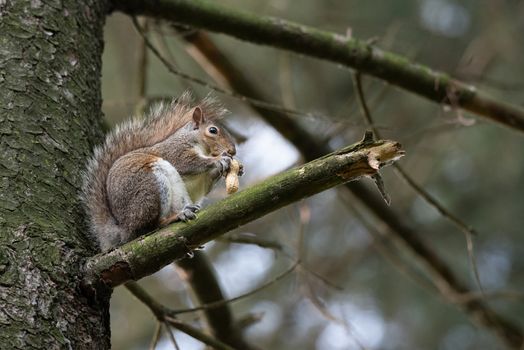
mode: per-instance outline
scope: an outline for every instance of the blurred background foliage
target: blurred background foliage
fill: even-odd
[[[231,305],[237,318],[255,312],[262,318],[246,330],[247,339],[265,349],[498,349],[504,346],[487,330],[475,326],[458,308],[416,281],[429,278],[414,258],[393,243],[387,230],[354,198],[341,196],[336,188],[273,213],[234,231],[281,243],[282,250],[265,249],[254,245],[231,244],[223,240],[207,244],[205,248],[215,267],[225,293],[231,297],[247,292],[285,270],[301,250],[306,267],[330,283],[302,270],[252,296]],[[520,133],[433,103],[368,77],[364,77],[364,90],[374,118],[384,137],[401,141],[408,154],[399,164],[423,187],[479,232],[474,239],[477,267],[485,291],[521,291],[524,287],[524,155],[524,139]],[[524,1],[510,0],[337,0],[220,1],[225,5],[264,15],[274,16],[365,40],[375,38],[378,46],[480,86],[498,99],[524,106]],[[355,97],[351,71],[333,64],[211,33],[211,38],[252,82],[283,106],[313,113],[317,117],[295,116],[307,128],[335,148],[358,141],[366,128]],[[107,20],[103,64],[104,112],[111,126],[133,114],[140,100],[140,66],[141,40],[128,17],[115,13]],[[420,236],[450,264],[456,274],[474,290],[478,290],[468,258],[464,234],[424,202],[388,167],[383,173],[394,211],[409,222]],[[246,187],[301,162],[299,153],[240,100],[217,94],[231,112],[227,124],[248,139],[238,149],[247,170],[240,187]],[[112,339],[114,349],[147,349],[155,326],[154,316],[124,288],[117,288],[111,301]],[[211,91],[169,73],[152,54],[148,53],[145,98],[178,96],[188,88],[201,98]],[[213,82],[185,50],[185,42],[167,24],[150,22],[150,37],[183,73]],[[185,284],[172,265],[139,283],[165,304],[179,309],[192,305]],[[524,299],[518,298],[486,298],[488,304],[524,329]],[[204,349],[203,345],[183,334],[175,333],[182,349]],[[223,185],[210,194],[209,202],[225,197]],[[158,348],[165,349],[172,347],[165,337]],[[189,314],[182,319],[193,322],[199,315]],[[413,271],[407,274],[398,268],[402,263]],[[376,240],[370,231],[380,232],[383,238]]]

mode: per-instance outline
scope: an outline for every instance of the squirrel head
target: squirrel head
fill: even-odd
[[[227,130],[219,123],[213,120],[210,120],[206,118],[201,108],[197,106],[192,111],[192,118],[194,130],[199,132],[199,140],[209,154],[216,157],[225,154],[233,157],[236,153],[236,149],[234,139]]]

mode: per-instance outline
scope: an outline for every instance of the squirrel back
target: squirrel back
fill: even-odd
[[[217,119],[223,116],[226,111],[216,100],[208,97],[192,107],[191,102],[191,95],[186,92],[178,99],[174,100],[170,103],[160,103],[152,107],[143,119],[135,118],[120,125],[107,135],[103,144],[95,148],[93,155],[89,160],[84,174],[82,192],[82,199],[87,211],[91,236],[101,244],[100,237],[114,237],[115,242],[106,243],[102,250],[120,244],[117,238],[126,234],[116,221],[111,212],[107,191],[107,178],[113,164],[121,157],[133,151],[152,146],[164,141],[192,120],[192,111],[195,107],[199,107],[209,120]]]

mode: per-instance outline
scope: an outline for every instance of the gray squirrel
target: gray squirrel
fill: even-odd
[[[200,206],[200,202],[209,192],[219,179],[227,174],[236,151],[234,139],[218,120],[227,112],[213,98],[207,98],[192,107],[190,94],[186,93],[169,104],[163,103],[153,107],[145,118],[132,120],[119,126],[105,138],[105,142],[94,150],[94,154],[88,162],[84,178],[82,198],[88,215],[90,230],[103,252],[110,250],[158,227],[164,226],[175,221],[187,221],[195,218]]]

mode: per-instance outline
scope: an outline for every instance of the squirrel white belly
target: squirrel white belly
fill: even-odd
[[[200,208],[200,201],[212,188],[220,178],[226,174],[236,153],[235,140],[218,121],[226,111],[212,99],[207,98],[194,106],[190,105],[190,96],[186,93],[178,100],[168,104],[157,105],[146,117],[122,124],[107,136],[103,145],[95,149],[93,157],[89,161],[84,178],[83,193],[83,201],[86,207],[92,235],[96,239],[101,250],[106,251],[129,241],[144,233],[177,220],[187,221],[196,217],[196,213]]]

